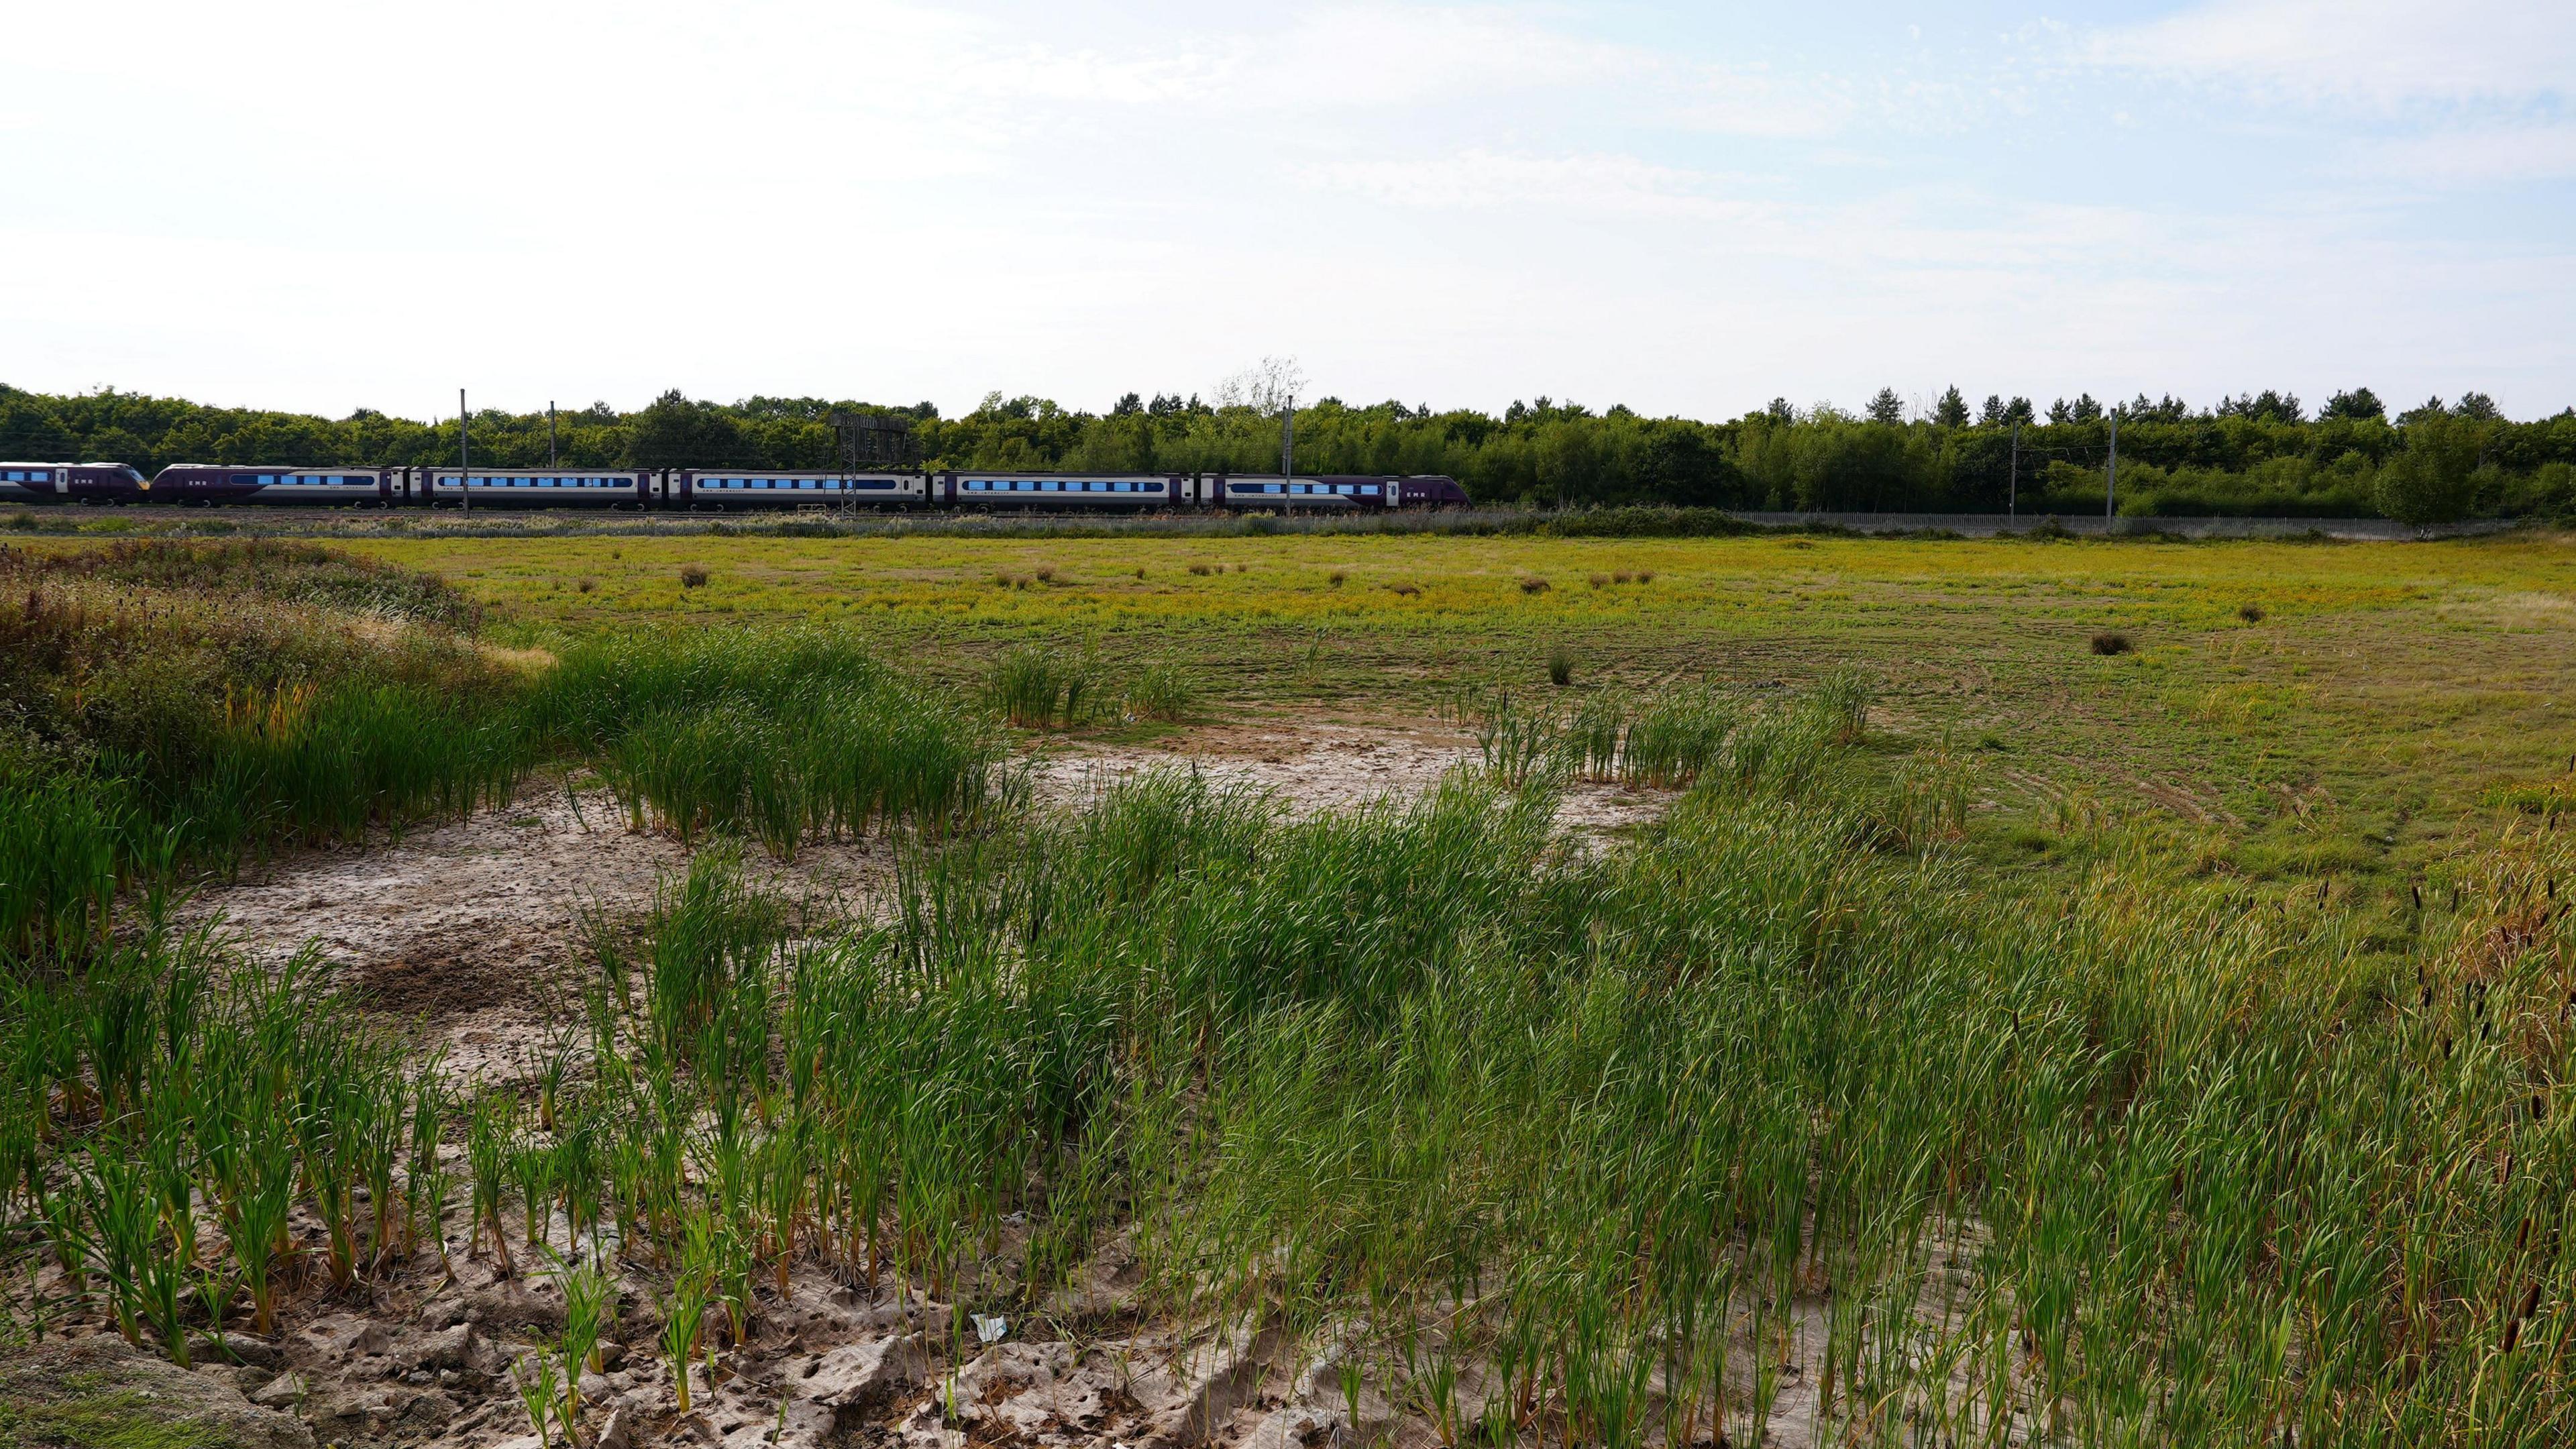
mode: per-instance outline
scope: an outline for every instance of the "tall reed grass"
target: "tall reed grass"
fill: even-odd
[[[530,710],[542,735],[598,750],[602,774],[639,824],[660,824],[688,839],[710,829],[742,834],[787,858],[809,837],[847,838],[903,821],[943,830],[972,823],[1003,796],[1001,742],[962,702],[901,679],[847,637],[785,633],[674,641],[624,638],[574,649],[537,688]]]

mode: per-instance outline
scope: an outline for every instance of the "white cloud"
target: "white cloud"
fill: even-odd
[[[2364,164],[2372,173],[2422,182],[2463,185],[2526,182],[2576,177],[2576,124],[2503,126],[2443,131],[2392,141],[2364,151]]]
[[[2576,12],[2562,4],[2517,0],[2210,0],[2178,15],[2093,36],[2085,50],[2091,60],[2190,77],[2233,82],[2292,99],[2354,99],[2373,103],[2518,101],[2565,95],[2576,70]]]
[[[1655,164],[1623,154],[1524,155],[1472,149],[1445,157],[1319,163],[1298,168],[1295,176],[1312,189],[1351,194],[1407,207],[1480,209],[1526,207],[1578,215],[1607,212],[1737,221],[1756,213],[1758,207],[1717,194],[1730,178]]]

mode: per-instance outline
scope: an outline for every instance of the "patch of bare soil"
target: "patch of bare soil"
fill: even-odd
[[[585,915],[595,910],[617,923],[647,908],[658,879],[685,870],[692,851],[665,835],[633,830],[611,796],[533,785],[508,807],[365,846],[287,854],[236,882],[203,890],[185,907],[191,921],[221,915],[224,934],[257,957],[281,958],[311,943],[347,975],[361,1008],[422,1026],[425,1049],[444,1045],[452,1073],[501,1081],[515,1074],[523,1051],[588,972]],[[891,857],[880,842],[816,844],[785,865],[753,851],[746,866],[761,884],[829,911],[856,910],[891,874]]]
[[[1039,758],[1033,769],[1040,798],[1069,801],[1152,769],[1191,768],[1214,783],[1268,790],[1297,815],[1342,812],[1389,798],[1404,801],[1435,787],[1451,771],[1480,761],[1474,739],[1463,733],[1427,723],[1276,719],[1193,728],[1177,739],[1144,746],[1103,746],[1086,742],[1070,743]],[[1591,832],[1610,832],[1644,823],[1659,815],[1671,798],[1667,793],[1580,782],[1566,790],[1558,805],[1559,822]]]

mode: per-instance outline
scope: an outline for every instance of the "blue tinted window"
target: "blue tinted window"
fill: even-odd
[[[261,485],[270,485],[275,483],[276,479],[275,475],[265,474],[258,475],[258,480]]]

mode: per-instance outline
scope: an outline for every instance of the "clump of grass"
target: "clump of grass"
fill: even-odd
[[[1420,596],[1422,590],[1418,585],[1408,582],[1399,582],[1388,586],[1391,592],[1401,597],[1411,598]]]
[[[2261,622],[2266,616],[2266,611],[2260,604],[2249,601],[2240,605],[2236,612],[2241,621],[2249,624]]]
[[[1343,570],[1336,569],[1329,573],[1327,577],[1328,587],[1339,589],[1345,583],[1347,575]]]
[[[1192,576],[1207,577],[1216,571],[1212,566],[1202,562],[1194,562],[1188,566],[1188,571]]]
[[[1521,578],[1518,582],[1519,589],[1526,595],[1533,595],[1549,591],[1552,587],[1551,583],[1543,577],[1529,576]]]
[[[1032,570],[1032,578],[1041,583],[1052,583],[1056,576],[1056,569],[1051,565],[1041,565]]]
[[[1191,714],[1198,704],[1199,691],[1192,677],[1181,667],[1167,663],[1145,665],[1133,673],[1124,690],[1125,711],[1133,718],[1163,721],[1179,721]]]
[[[576,591],[585,595],[595,592],[597,585],[596,580],[585,577],[576,582]]]
[[[1546,657],[1546,671],[1551,684],[1560,688],[1572,685],[1577,662],[1573,651],[1562,643],[1551,646]]]
[[[1597,573],[1588,576],[1588,586],[1596,591],[1608,587],[1610,583],[1609,576]],[[1621,581],[1625,581],[1623,574]]]
[[[1639,586],[1651,584],[1654,580],[1655,576],[1654,572],[1647,570],[1638,570],[1635,575],[1635,581]]]
[[[2133,642],[2126,633],[2117,631],[2104,631],[2093,634],[2089,641],[2091,652],[2100,656],[2116,656],[2130,653],[2133,649]]]
[[[988,680],[987,691],[992,703],[1008,722],[1020,728],[1068,728],[1090,721],[1103,701],[1098,668],[1086,657],[1069,657],[1061,651],[1033,645],[1013,648],[997,661]]]
[[[704,587],[709,582],[710,574],[706,567],[695,563],[681,566],[678,577],[683,590]]]
[[[943,831],[973,819],[994,800],[1001,745],[960,702],[903,680],[847,637],[819,632],[792,631],[720,638],[641,636],[590,643],[571,650],[537,688],[531,712],[553,738],[599,751],[602,775],[639,825],[655,824],[691,839],[710,829],[744,833],[785,858],[806,838],[849,838],[902,824]]]

